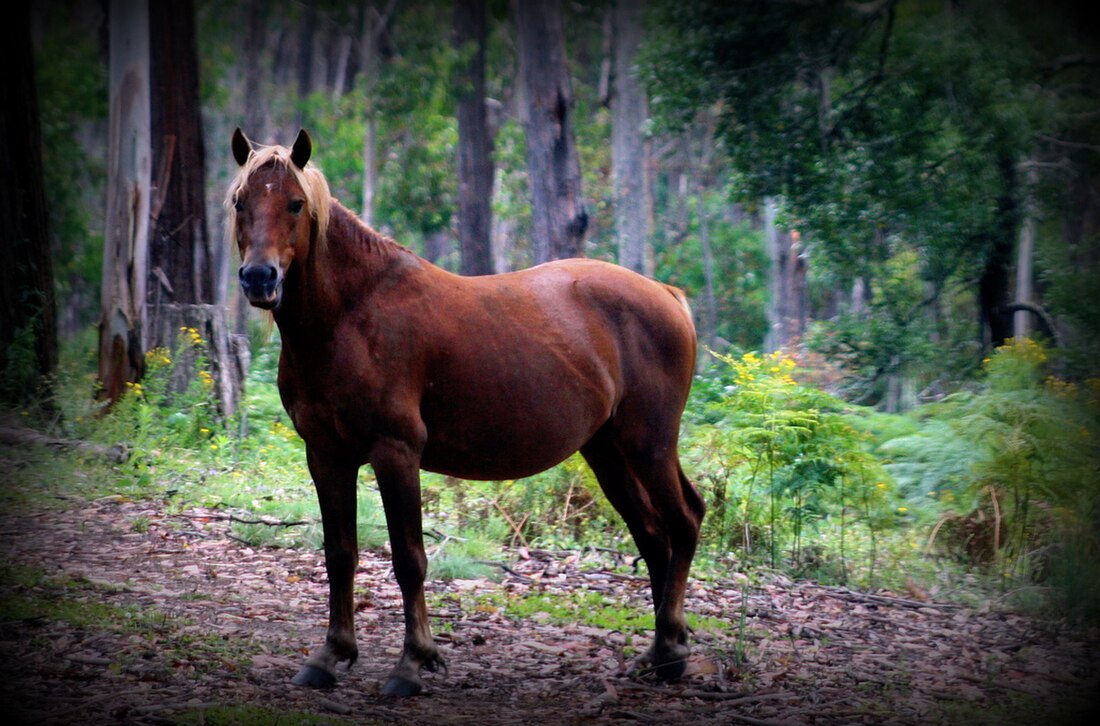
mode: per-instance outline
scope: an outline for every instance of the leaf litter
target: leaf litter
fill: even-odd
[[[544,610],[513,618],[501,605],[537,596],[552,602],[602,602],[649,611],[649,582],[606,552],[559,552],[521,548],[506,551],[499,578],[427,582],[433,626],[448,669],[425,675],[425,693],[413,699],[382,698],[379,686],[401,650],[401,596],[385,553],[364,551],[356,578],[359,661],[341,674],[334,690],[314,691],[289,685],[309,648],[322,644],[327,620],[327,580],[321,551],[251,547],[231,538],[229,516],[210,509],[171,514],[160,504],[108,498],[56,513],[0,513],[0,612],[0,700],[10,724],[116,723],[125,724],[214,723],[218,707],[258,706],[295,724],[313,713],[310,723],[497,724],[553,723],[936,724],[1094,723],[1100,673],[1100,632],[1011,613],[776,579],[750,588],[736,581],[691,581],[686,607],[706,624],[695,629],[687,677],[674,684],[660,683],[634,663],[649,642],[646,632],[570,620]]]

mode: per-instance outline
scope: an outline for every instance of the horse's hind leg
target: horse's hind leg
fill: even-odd
[[[684,605],[688,574],[698,541],[699,530],[705,510],[705,503],[683,473],[675,453],[675,445],[625,446],[605,429],[581,450],[609,499],[624,518],[649,568],[654,601],[656,630],[653,644],[644,659],[653,665],[659,677],[671,680],[683,675],[689,650]]]
[[[635,474],[663,524],[668,541],[670,554],[661,597],[656,601],[655,639],[645,658],[654,666],[659,677],[670,680],[680,677],[684,672],[689,651],[684,607],[689,571],[698,541],[700,528],[706,504],[683,473],[673,446],[664,457],[659,454],[663,447],[655,447],[627,457],[628,465]]]
[[[664,589],[670,558],[670,546],[662,521],[654,510],[648,496],[641,487],[612,440],[601,432],[580,450],[592,470],[607,498],[623,518],[648,568],[651,582],[651,589],[655,610],[659,608],[664,594]]]

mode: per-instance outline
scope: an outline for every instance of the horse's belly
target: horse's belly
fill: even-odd
[[[609,418],[612,403],[603,396],[581,395],[572,390],[572,394],[548,401],[543,395],[526,396],[517,392],[508,400],[493,401],[494,396],[484,395],[479,399],[464,397],[441,409],[421,411],[428,437],[422,455],[422,468],[464,479],[485,480],[514,479],[532,475],[552,467],[567,458],[585,444]]]

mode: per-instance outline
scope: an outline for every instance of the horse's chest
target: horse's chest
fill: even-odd
[[[377,408],[370,403],[370,397],[361,391],[336,391],[329,387],[318,390],[295,380],[280,381],[280,390],[285,408],[299,434],[310,447],[326,450],[338,450],[343,453],[352,452],[363,455],[368,451],[378,429],[376,418]]]

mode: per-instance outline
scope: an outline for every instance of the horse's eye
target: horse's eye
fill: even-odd
[[[300,214],[304,206],[304,200],[294,200],[289,203],[288,207],[288,211],[293,214],[296,215]]]
[[[245,207],[244,202],[239,199],[235,201],[234,206],[235,211],[239,213],[244,211]]]

